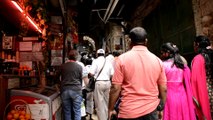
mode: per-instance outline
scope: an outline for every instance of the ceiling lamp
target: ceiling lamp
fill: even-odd
[[[18,5],[19,4],[14,1],[11,1],[18,10],[22,13],[24,12],[20,6]]]
[[[38,27],[32,19],[30,15],[29,16],[27,12],[26,14],[19,4],[15,1],[11,1],[16,8],[24,15],[29,22],[33,25],[35,29],[41,33],[42,33],[42,31],[39,27],[39,25]]]

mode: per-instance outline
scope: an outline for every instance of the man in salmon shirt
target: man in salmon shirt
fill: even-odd
[[[114,112],[114,106],[119,96],[121,100],[119,107],[118,120],[129,120],[127,119],[136,120],[157,120],[159,119],[158,110],[163,110],[162,104],[159,104],[161,99],[164,104],[166,97],[166,79],[165,72],[162,66],[162,61],[155,55],[148,50],[146,46],[147,44],[147,37],[146,39],[147,34],[145,30],[141,27],[135,27],[130,31],[129,36],[131,40],[131,44],[132,48],[131,50],[119,56],[116,61],[115,68],[115,72],[112,79],[112,84],[110,92],[108,119],[110,120]]]

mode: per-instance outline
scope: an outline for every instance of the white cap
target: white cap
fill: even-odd
[[[98,55],[100,53],[105,54],[105,51],[102,49],[98,49],[97,52]]]

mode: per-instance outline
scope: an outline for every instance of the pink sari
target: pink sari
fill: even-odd
[[[204,115],[207,120],[212,120],[211,118],[210,107],[208,93],[207,89],[206,74],[205,65],[205,61],[202,55],[200,54],[196,56],[195,56],[192,62],[192,66],[191,71],[192,71],[191,78],[192,87],[193,95],[198,102],[201,107],[201,109],[199,109],[196,105],[196,113],[198,117],[199,120],[203,120],[204,119],[203,116]]]

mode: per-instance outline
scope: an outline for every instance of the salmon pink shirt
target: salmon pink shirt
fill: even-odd
[[[164,70],[162,66],[162,63],[160,59],[155,55],[148,50],[147,47],[143,46],[134,46],[131,50],[119,56],[117,60],[116,61],[115,68],[115,72],[113,76],[112,83],[115,84],[121,85],[121,102],[119,106],[119,113],[118,117],[121,118],[136,118],[145,115],[154,111],[158,105],[160,100],[158,99],[159,94],[158,85],[161,84],[166,86],[166,78]]]

